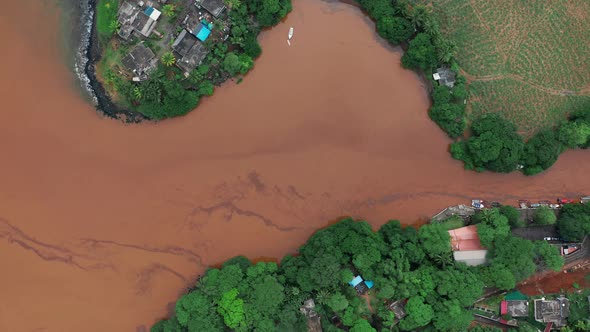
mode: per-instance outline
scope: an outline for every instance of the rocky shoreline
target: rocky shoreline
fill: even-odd
[[[137,123],[148,119],[143,115],[134,111],[124,109],[118,106],[113,102],[100,81],[97,79],[95,65],[101,58],[101,51],[95,28],[95,17],[97,0],[80,0],[80,29],[81,33],[75,66],[75,71],[83,88],[90,96],[97,110],[101,112],[110,118],[119,119],[129,123]]]

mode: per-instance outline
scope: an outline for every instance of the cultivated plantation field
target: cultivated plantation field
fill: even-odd
[[[584,107],[590,107],[590,0],[496,0],[492,1],[460,0],[420,0],[432,5],[445,35],[456,42],[458,49],[456,58],[469,84],[469,117],[473,118],[485,112],[500,112],[517,124],[521,132],[527,136],[539,129],[557,123],[569,112]]]

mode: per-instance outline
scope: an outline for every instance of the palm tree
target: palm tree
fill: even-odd
[[[428,8],[424,5],[417,5],[413,7],[413,9],[408,13],[409,15],[409,19],[416,29],[417,28],[421,28],[423,27],[425,22],[427,21],[429,16],[429,12]]]
[[[433,39],[437,38],[440,34],[440,28],[438,22],[432,19],[427,19],[423,24],[423,28],[426,33],[430,35]]]
[[[453,58],[457,50],[457,46],[455,42],[450,40],[445,39],[441,39],[438,46],[438,51],[437,56],[439,61],[445,63],[449,63],[452,58]]]
[[[142,96],[141,91],[139,87],[134,87],[133,90],[133,95],[135,99],[139,101],[139,99],[140,101]]]
[[[316,297],[317,302],[322,305],[327,303],[328,299],[330,296],[331,295],[329,291],[325,289],[320,289],[317,294]]]
[[[116,20],[114,20],[110,22],[109,26],[109,30],[113,33],[118,31],[120,27],[120,23]]]
[[[175,5],[171,4],[167,4],[162,7],[162,12],[165,16],[169,17],[173,17],[175,15],[176,7]]]
[[[450,254],[438,254],[433,257],[433,260],[439,265],[443,268],[444,268],[452,263],[452,259]]]
[[[401,15],[405,18],[409,18],[411,15],[412,7],[408,1],[409,0],[398,0],[397,3],[397,7]]]
[[[176,59],[174,55],[170,52],[167,52],[163,54],[161,58],[161,62],[166,66],[172,66],[176,61]]]
[[[229,8],[231,9],[235,9],[239,8],[241,4],[241,0],[226,0],[226,2]]]

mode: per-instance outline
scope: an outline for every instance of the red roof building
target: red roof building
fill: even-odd
[[[481,244],[477,232],[477,227],[474,225],[464,227],[448,231],[451,237],[451,244],[453,251],[476,250],[481,250],[485,249]]]
[[[477,232],[477,227],[474,225],[464,227],[448,231],[451,238],[451,245],[455,261],[462,262],[468,265],[474,266],[484,264],[486,261],[487,250],[481,245]]]

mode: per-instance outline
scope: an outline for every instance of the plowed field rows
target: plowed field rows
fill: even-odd
[[[458,48],[457,60],[470,82],[470,104],[471,118],[485,112],[501,112],[513,120],[525,134],[531,134],[540,128],[553,124],[561,119],[569,112],[579,107],[590,106],[590,94],[587,87],[590,81],[590,2],[586,0],[554,1],[532,1],[510,0],[482,1],[470,0],[420,0],[433,5],[446,36],[456,41]]]

